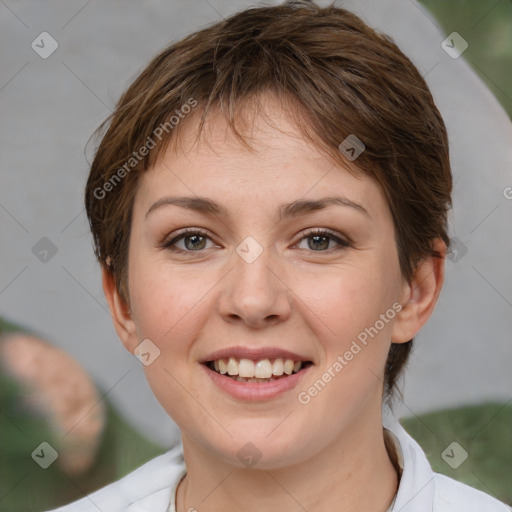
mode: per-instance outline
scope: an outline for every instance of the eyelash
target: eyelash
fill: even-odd
[[[210,238],[207,232],[197,228],[187,228],[167,242],[162,243],[162,247],[176,253],[191,253],[204,251],[205,249],[196,251],[192,250],[187,250],[172,248],[179,241],[193,235],[199,235],[206,238]],[[334,250],[342,250],[351,247],[351,243],[344,239],[339,237],[332,231],[322,228],[317,228],[304,233],[297,243],[299,243],[303,240],[315,236],[324,236],[329,238],[338,243],[340,247]],[[328,249],[323,251],[321,250],[317,251],[313,250],[307,251],[310,252],[329,253],[333,251]]]

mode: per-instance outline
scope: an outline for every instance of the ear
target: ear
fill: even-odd
[[[412,339],[428,320],[432,313],[436,304],[443,285],[447,246],[441,238],[435,240],[433,247],[440,255],[440,257],[428,256],[418,263],[410,282],[404,284],[401,300],[402,309],[395,318],[391,339],[392,343],[404,343]]]
[[[132,353],[135,349],[137,345],[137,338],[135,322],[133,320],[129,304],[125,300],[119,293],[115,284],[115,280],[113,274],[104,266],[102,266],[102,281],[104,293],[109,306],[114,326],[118,335],[126,349]]]

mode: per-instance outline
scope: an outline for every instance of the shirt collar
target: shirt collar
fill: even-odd
[[[395,447],[399,464],[402,470],[398,491],[390,512],[406,512],[429,511],[433,510],[435,491],[435,475],[422,449],[418,444],[405,430],[396,418],[386,414],[384,418],[384,427]]]

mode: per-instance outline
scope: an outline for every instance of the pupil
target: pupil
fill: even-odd
[[[198,235],[192,235],[186,238],[186,242],[190,240],[195,239],[197,243],[198,239],[204,238],[202,236]],[[190,249],[194,250],[198,248],[198,245],[194,243],[192,243],[192,247],[188,246],[190,245],[186,243],[188,249]]]
[[[324,239],[324,241],[328,239],[327,238],[325,235],[315,235],[312,237],[315,241],[315,242],[314,246],[316,251],[319,247],[319,246],[320,245],[316,244],[316,241],[318,241],[318,239]],[[327,242],[327,247],[328,245],[328,240]],[[321,248],[326,248],[324,247],[320,247]],[[323,245],[325,245],[324,243]]]

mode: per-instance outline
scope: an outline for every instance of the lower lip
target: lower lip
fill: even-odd
[[[224,391],[233,397],[239,399],[246,401],[252,401],[256,402],[271,399],[297,386],[298,384],[314,365],[310,365],[296,373],[273,381],[259,383],[241,382],[214,371],[204,364],[200,364],[213,382]]]

